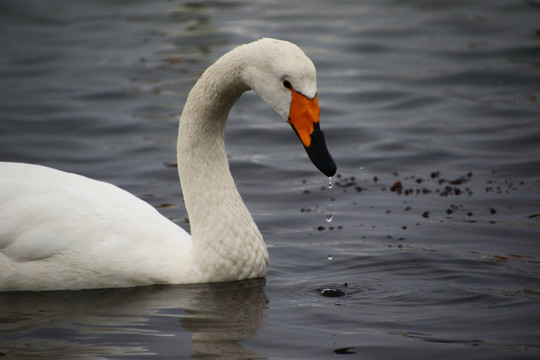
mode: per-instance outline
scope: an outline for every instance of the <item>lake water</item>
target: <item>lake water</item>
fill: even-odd
[[[147,357],[165,359],[531,359],[540,357],[540,2],[536,0],[430,1],[213,1],[50,1],[7,0],[0,2],[0,160],[31,162],[77,173],[116,184],[158,207],[167,217],[187,228],[185,211],[174,165],[177,120],[188,92],[202,71],[223,53],[240,44],[268,36],[290,40],[301,46],[317,65],[321,123],[339,171],[330,190],[327,179],[314,168],[289,126],[254,94],[246,94],[231,111],[227,132],[227,143],[233,176],[270,249],[270,269],[266,279],[229,283],[70,292],[0,293],[0,356],[7,359],[86,359]],[[331,223],[324,220],[328,210],[334,214]]]

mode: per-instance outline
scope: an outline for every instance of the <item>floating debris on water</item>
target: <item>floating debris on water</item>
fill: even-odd
[[[320,291],[320,293],[321,295],[327,297],[341,297],[346,295],[344,294],[346,294],[344,290],[333,288],[325,288]]]

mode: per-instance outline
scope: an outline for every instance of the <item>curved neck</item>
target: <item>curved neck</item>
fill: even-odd
[[[217,270],[224,263],[230,264],[241,260],[241,255],[230,249],[247,248],[253,250],[253,243],[258,247],[263,247],[266,255],[266,248],[259,231],[241,198],[237,190],[230,172],[224,144],[224,130],[229,111],[238,98],[249,88],[243,81],[241,76],[242,62],[230,53],[220,59],[205,71],[190,93],[180,119],[177,149],[178,170],[186,207],[189,217],[193,242],[193,252],[203,254],[206,262],[214,264]],[[247,268],[241,269],[247,264],[239,264],[239,271],[252,271]]]

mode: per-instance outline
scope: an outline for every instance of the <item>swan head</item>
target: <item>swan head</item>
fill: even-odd
[[[286,41],[265,38],[239,47],[238,51],[249,52],[248,60],[242,71],[242,76],[247,86],[253,90],[272,108],[290,124],[300,139],[310,159],[317,168],[328,177],[333,176],[337,168],[327,148],[324,137],[319,125],[319,115],[320,111],[317,96],[316,69],[312,62],[298,46]]]

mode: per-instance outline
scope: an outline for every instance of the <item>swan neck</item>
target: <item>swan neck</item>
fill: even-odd
[[[238,98],[249,88],[242,79],[242,61],[229,52],[205,71],[190,93],[180,119],[177,150],[178,164],[178,171],[185,203],[189,218],[194,252],[202,255],[193,255],[217,269],[221,266],[230,267],[234,265],[237,277],[256,277],[265,275],[268,255],[260,233],[238,192],[230,171],[225,148],[224,131],[229,111]],[[219,280],[234,280],[234,271],[228,274],[231,278]]]

